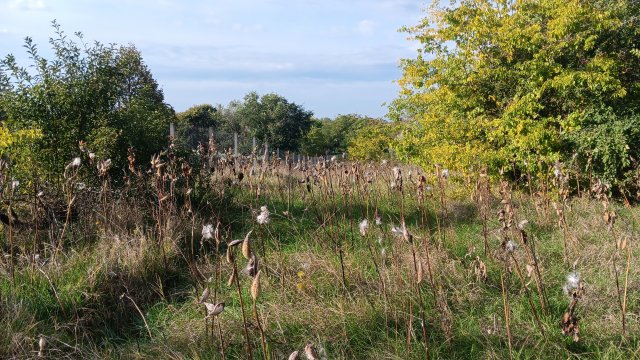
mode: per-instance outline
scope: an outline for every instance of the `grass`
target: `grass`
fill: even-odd
[[[640,358],[640,275],[637,221],[640,210],[612,201],[607,206],[619,215],[610,231],[604,223],[602,202],[586,195],[560,200],[551,192],[544,196],[565,206],[566,231],[560,227],[555,209],[536,207],[534,196],[515,188],[501,195],[498,183],[493,181],[483,200],[488,208],[485,222],[473,183],[479,178],[461,176],[437,180],[433,170],[402,167],[402,190],[390,186],[395,174],[389,166],[351,163],[309,165],[305,171],[274,163],[250,175],[251,159],[235,163],[213,156],[214,172],[193,163],[192,175],[183,175],[180,160],[166,156],[164,168],[140,175],[126,191],[114,190],[101,179],[80,194],[81,219],[68,224],[63,248],[55,249],[57,229],[4,233],[2,248],[18,243],[13,252],[4,250],[0,278],[0,358],[36,358],[40,336],[47,340],[44,355],[49,358],[206,359],[247,358],[246,330],[253,358],[281,359],[311,343],[322,357],[329,359],[424,359],[584,358],[617,359]],[[238,273],[246,320],[245,324],[236,287],[226,284],[234,266],[226,261],[228,244],[251,230],[251,247],[262,271],[260,296],[255,304],[265,333],[267,354],[262,349],[260,332],[254,317],[250,292],[252,277]],[[579,342],[561,333],[560,322],[572,299],[562,290],[574,265],[585,291],[577,304]],[[197,301],[205,287],[211,288],[210,302],[225,301],[225,310],[211,320],[205,320],[206,309]],[[538,262],[548,311],[544,311],[530,267],[531,248]],[[203,240],[200,230],[206,223],[218,228],[217,237]],[[270,223],[257,224],[256,215],[264,204],[270,211]],[[521,242],[516,224],[526,219],[527,244]],[[394,235],[390,229],[403,223],[412,237]],[[624,335],[617,291],[626,302]],[[517,244],[511,258],[501,244],[508,239]],[[236,248],[234,261],[240,270],[248,263]],[[433,190],[421,192],[418,179],[422,173]],[[510,312],[508,341],[502,280]],[[365,235],[360,234],[360,221],[366,218],[370,223]],[[483,227],[487,228],[489,252],[484,252]],[[423,269],[422,282],[416,283],[418,262]],[[477,274],[481,263],[487,267],[486,279]],[[506,206],[501,197],[510,196],[512,206]],[[87,183],[99,175],[84,173]],[[513,221],[500,220],[500,209]],[[524,288],[517,272],[521,271],[528,291]],[[615,243],[627,238],[625,248]],[[618,287],[615,280],[614,262],[618,272]],[[534,315],[539,315],[543,334]],[[383,223],[376,225],[376,213]]]

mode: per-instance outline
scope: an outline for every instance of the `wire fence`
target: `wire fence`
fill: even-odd
[[[263,160],[274,157],[281,159],[288,159],[294,162],[299,162],[304,161],[310,163],[316,163],[322,161],[329,161],[341,159],[346,159],[346,154],[326,154],[322,155],[308,154],[303,154],[298,152],[282,151],[278,148],[273,148],[266,142],[262,142],[254,136],[247,133],[233,132],[222,130],[215,130],[211,127],[207,128],[194,126],[189,126],[177,127],[174,123],[170,123],[169,135],[180,148],[187,150],[195,149],[200,144],[208,144],[212,141],[215,146],[219,155],[224,156],[231,155],[236,157],[243,156],[250,156],[259,157]]]

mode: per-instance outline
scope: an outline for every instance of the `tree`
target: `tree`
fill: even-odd
[[[206,142],[208,139],[208,133],[209,127],[215,131],[219,127],[221,120],[221,114],[219,109],[210,104],[195,105],[185,111],[177,114],[177,121],[176,136],[180,146],[186,150],[190,150],[195,148],[199,142]]]
[[[389,151],[393,143],[400,132],[401,124],[387,123],[380,122],[380,123],[369,124],[357,130],[349,144],[347,149],[349,156],[355,159],[370,161],[379,161],[383,159],[392,157]]]
[[[261,97],[255,92],[251,92],[245,96],[242,104],[237,110],[236,114],[239,119],[242,126],[248,128],[253,136],[256,136],[259,140],[268,142],[270,147],[274,149],[279,148],[283,150],[298,151],[300,147],[301,141],[310,129],[312,124],[312,112],[306,110],[301,106],[290,102],[282,96],[273,93],[264,95]]]
[[[452,8],[432,8],[428,16],[418,25],[407,29],[422,45],[417,58],[402,60],[403,76],[399,83],[402,91],[391,107],[391,115],[397,120],[403,120],[409,123],[397,150],[403,158],[422,164],[439,163],[452,168],[465,169],[474,165],[489,165],[495,170],[504,165],[535,166],[536,160],[551,161],[574,158],[583,166],[589,165],[602,176],[618,177],[629,164],[629,155],[639,158],[640,138],[635,130],[639,124],[640,102],[640,28],[639,23],[640,3],[632,0],[524,0],[518,1],[464,0]],[[623,137],[624,146],[618,142],[611,148],[605,138],[614,133]]]
[[[143,60],[139,51],[133,46],[103,45],[97,42],[92,45],[85,44],[81,33],[76,33],[79,43],[69,39],[54,21],[55,36],[49,40],[55,55],[51,61],[41,56],[31,38],[26,38],[25,46],[33,65],[28,67],[18,65],[13,55],[8,55],[0,63],[0,106],[6,113],[6,124],[11,131],[34,129],[40,131],[42,136],[36,143],[35,153],[38,159],[34,162],[51,173],[58,173],[70,159],[78,155],[77,141],[85,140],[90,148],[100,157],[111,158],[117,167],[125,164],[128,147],[133,146],[136,150],[138,158],[143,161],[166,145],[169,122],[176,118],[173,109],[165,103],[163,94]]]
[[[358,131],[368,126],[373,125],[381,126],[384,124],[382,120],[368,117],[357,114],[349,114],[345,115],[339,115],[333,120],[327,118],[323,119],[317,119],[304,140],[302,147],[302,151],[308,154],[318,155],[331,154],[340,154],[346,152],[349,145],[355,137]]]
[[[185,111],[177,114],[177,119],[182,122],[188,123],[189,125],[194,126],[206,128],[211,127],[215,127],[220,123],[218,109],[209,104],[203,104],[199,105],[193,106]]]

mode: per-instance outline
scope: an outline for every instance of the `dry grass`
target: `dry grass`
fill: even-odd
[[[253,358],[286,358],[311,342],[321,357],[333,359],[482,358],[631,358],[639,356],[640,284],[637,209],[611,201],[607,207],[618,215],[611,230],[603,220],[603,202],[588,196],[559,198],[555,190],[545,192],[547,198],[527,194],[525,189],[511,189],[501,195],[495,180],[481,197],[473,176],[437,178],[435,170],[406,167],[394,171],[390,165],[349,163],[291,164],[276,161],[253,168],[253,159],[220,157],[204,153],[189,165],[170,154],[156,159],[150,172],[129,173],[130,183],[121,187],[83,167],[77,177],[95,185],[78,194],[79,220],[55,227],[11,233],[12,252],[4,251],[0,277],[0,358],[36,358],[41,336],[46,340],[43,356],[59,358],[246,358],[250,349]],[[562,290],[571,271],[579,273],[584,291],[576,305],[580,335],[579,343],[560,334],[560,320],[572,301]],[[209,303],[225,302],[224,312],[206,319],[206,308],[198,302],[204,288],[210,288]],[[540,300],[530,255],[535,254],[546,301]],[[251,291],[256,271],[260,270],[260,294],[254,304]],[[556,200],[563,210],[564,228],[555,208],[539,206]],[[243,272],[252,254],[258,261],[258,269]],[[527,244],[522,241],[517,225],[524,219]],[[250,240],[227,250],[234,239],[243,240],[250,230]],[[626,334],[622,334],[621,298],[624,302]],[[206,224],[212,224],[211,239],[200,232]],[[368,228],[360,230],[361,220],[367,218]],[[9,245],[7,230],[2,245]],[[237,278],[227,281],[237,268]],[[63,229],[65,241],[58,241]]]

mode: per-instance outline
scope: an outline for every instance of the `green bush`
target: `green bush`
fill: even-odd
[[[583,124],[581,129],[566,136],[569,144],[568,150],[573,150],[579,163],[584,171],[592,171],[601,176],[607,183],[616,184],[630,168],[632,164],[631,157],[638,159],[640,150],[637,145],[640,144],[640,114],[624,115],[616,115],[611,108],[584,111],[579,122]]]
[[[154,153],[166,146],[169,122],[175,118],[173,109],[165,103],[163,94],[143,60],[139,51],[133,46],[103,45],[97,42],[92,45],[85,44],[81,33],[76,33],[78,42],[69,38],[54,21],[55,36],[49,40],[55,57],[49,60],[41,56],[31,38],[26,38],[25,43],[32,65],[23,67],[17,63],[14,55],[8,55],[0,63],[0,108],[4,110],[5,122],[11,132],[29,129],[41,130],[42,136],[36,143],[35,150],[36,159],[30,159],[30,164],[36,164],[49,174],[59,173],[69,161],[79,153],[78,142],[82,140],[87,141],[89,148],[101,157],[111,158],[116,169],[126,164],[127,147],[134,147],[139,160],[146,161]]]

